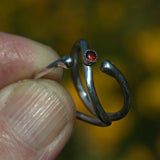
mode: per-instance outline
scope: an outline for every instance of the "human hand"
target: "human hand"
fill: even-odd
[[[32,79],[35,73],[54,60],[58,59],[58,55],[51,48],[31,40],[21,37],[4,33],[0,33],[0,109],[0,160],[51,160],[56,158],[67,142],[70,137],[74,127],[75,113],[74,103],[69,93],[58,83],[62,76],[62,69],[59,68],[45,77],[45,79],[36,80]]]

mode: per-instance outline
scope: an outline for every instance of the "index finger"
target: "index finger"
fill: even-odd
[[[33,77],[35,73],[53,61],[59,58],[59,57],[55,51],[49,47],[29,39],[22,37],[14,35],[3,33],[1,31],[0,36],[0,88],[2,88],[7,85],[16,81]],[[53,79],[58,81],[61,79],[62,75],[62,69],[59,68],[47,75],[47,78]]]

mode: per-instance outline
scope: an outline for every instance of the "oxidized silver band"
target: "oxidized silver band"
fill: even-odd
[[[131,100],[131,95],[128,83],[123,75],[110,61],[106,60],[103,61],[100,66],[100,70],[105,73],[115,78],[119,84],[122,89],[124,96],[124,104],[121,110],[117,112],[113,113],[109,113],[105,112],[100,102],[95,89],[93,77],[92,66],[97,60],[97,53],[93,50],[89,49],[89,47],[87,41],[83,39],[81,39],[77,41],[76,42],[73,47],[71,52],[71,56],[65,56],[52,63],[42,70],[36,74],[35,78],[39,78],[47,74],[52,71],[52,69],[59,67],[70,69],[71,67],[72,78],[77,91],[84,104],[89,111],[91,113],[95,116],[92,117],[78,111],[77,112],[77,118],[86,122],[99,126],[108,126],[114,121],[122,119],[128,112],[130,108]],[[79,53],[83,54],[82,55],[83,67],[84,73],[84,77],[87,91],[86,92],[82,84],[79,73],[78,64]]]

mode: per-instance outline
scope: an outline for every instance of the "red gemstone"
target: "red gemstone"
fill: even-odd
[[[97,57],[97,55],[94,51],[90,50],[88,52],[87,50],[86,57],[89,61],[95,61]]]

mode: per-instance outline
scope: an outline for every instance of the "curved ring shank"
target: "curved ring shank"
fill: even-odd
[[[35,79],[38,79],[42,77],[50,72],[54,69],[60,67],[67,69],[71,68],[72,74],[72,78],[77,91],[87,109],[96,117],[92,117],[81,112],[77,111],[77,118],[86,122],[99,126],[107,126],[111,124],[112,122],[120,119],[124,117],[128,112],[130,107],[131,101],[131,95],[128,83],[123,75],[111,62],[106,60],[102,62],[100,67],[101,71],[115,78],[120,85],[122,89],[124,96],[124,104],[121,110],[117,112],[113,113],[109,113],[105,112],[102,106],[96,93],[96,92],[93,79],[92,66],[96,61],[91,61],[86,59],[87,52],[91,52],[96,55],[95,51],[89,49],[88,43],[84,40],[78,40],[74,45],[72,49],[71,55],[72,57],[68,55],[61,58],[53,62],[46,67],[40,71],[35,75]],[[84,77],[87,90],[88,91],[85,91],[80,78],[78,66],[78,60],[80,52],[82,55],[82,61],[84,73]]]
[[[122,118],[128,113],[130,106],[130,92],[128,84],[124,77],[121,73],[113,64],[108,61],[104,61],[101,65],[101,69],[103,72],[108,74],[116,79],[120,85],[123,91],[124,95],[124,105],[121,110],[115,113],[106,113],[103,108],[100,102],[99,101],[94,85],[92,69],[91,65],[86,65],[83,61],[83,67],[85,80],[87,91],[87,93],[85,90],[82,84],[79,73],[78,68],[78,58],[80,51],[82,54],[82,58],[84,58],[86,51],[90,48],[85,40],[78,40],[75,44],[72,49],[71,55],[73,60],[72,75],[72,79],[80,97],[87,108],[92,114],[96,115],[99,119],[95,118],[79,112],[77,110],[77,118],[96,125],[101,126],[106,126],[110,125],[112,121],[118,120]]]

